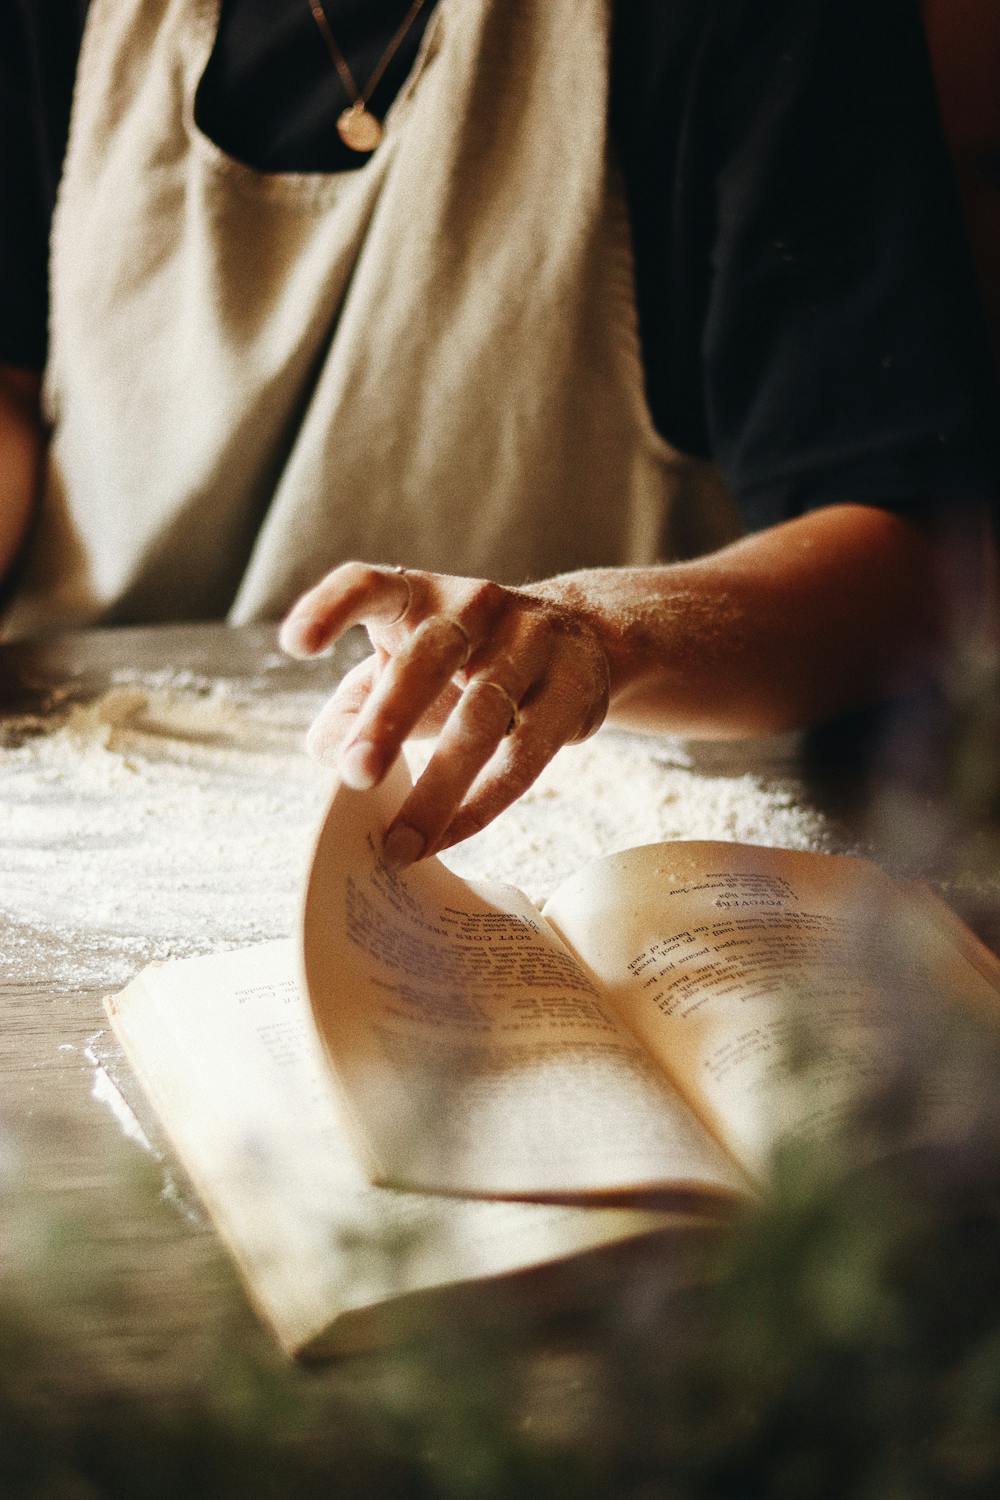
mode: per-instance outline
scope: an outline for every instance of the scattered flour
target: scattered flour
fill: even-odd
[[[323,699],[319,691],[253,693],[226,681],[166,670],[140,677],[121,672],[112,688],[90,704],[58,703],[47,716],[0,720],[0,820],[7,857],[0,872],[0,908],[7,928],[0,978],[62,991],[121,987],[147,962],[266,940],[292,931],[310,841],[331,777],[301,752],[305,729]],[[563,752],[524,798],[481,834],[447,856],[460,873],[509,881],[538,901],[587,859],[638,843],[677,838],[729,839],[797,847],[827,847],[822,817],[802,807],[794,784],[780,776],[706,774],[694,767],[682,743],[605,733]],[[417,745],[414,762],[428,753]]]
[[[448,852],[446,862],[464,876],[510,881],[537,903],[588,860],[636,845],[678,839],[701,839],[770,844],[790,848],[827,849],[831,843],[826,821],[819,813],[802,805],[802,788],[787,776],[706,774],[695,767],[682,742],[603,732],[583,745],[565,748],[520,801],[474,838]]]
[[[310,834],[325,800],[330,776],[301,752],[304,730],[322,698],[314,693],[274,694],[264,701],[242,697],[232,685],[179,673],[116,686],[92,703],[65,706],[46,716],[5,719],[0,727],[0,820],[7,857],[0,872],[0,909],[6,918],[3,969],[7,980],[43,980],[51,990],[125,984],[145,962],[263,940],[290,932]]]
[[[92,1069],[92,1081],[91,1094],[94,1099],[109,1109],[117,1122],[125,1138],[133,1141],[147,1151],[153,1153],[153,1147],[137,1117],[94,1049],[89,1047],[84,1054]]]

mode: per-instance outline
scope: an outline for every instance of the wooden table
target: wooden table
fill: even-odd
[[[70,769],[54,789],[23,754],[32,737],[66,722],[67,711],[113,689],[201,699],[223,690],[248,718],[269,704],[267,760],[263,773],[250,741],[229,744],[223,773],[207,755],[198,770],[200,794],[223,778],[232,793],[233,764],[243,758],[255,790],[254,816],[288,820],[289,795],[275,796],[273,808],[261,791],[263,774],[301,779],[301,734],[330,686],[360,651],[359,641],[348,641],[333,658],[302,666],[279,656],[271,629],[206,626],[90,632],[45,644],[10,646],[0,651],[1,737],[9,769],[0,786],[0,814],[8,866],[8,937],[0,964],[0,1181],[24,1217],[18,1234],[3,1238],[0,1266],[17,1280],[31,1265],[42,1267],[54,1224],[63,1226],[55,1279],[39,1281],[53,1326],[76,1320],[97,1378],[129,1396],[162,1397],[184,1386],[226,1339],[249,1341],[261,1353],[268,1345],[241,1299],[219,1295],[230,1279],[227,1261],[168,1160],[140,1150],[123,1135],[120,1090],[161,1152],[162,1147],[141,1104],[131,1099],[128,1077],[105,1026],[100,1000],[147,960],[165,956],[184,935],[159,931],[147,939],[138,920],[126,934],[97,922],[88,934],[75,933],[81,952],[70,954],[59,919],[61,881],[71,881],[79,852],[68,837],[61,869],[44,852],[58,846],[60,796],[68,819],[78,792]],[[703,747],[695,756],[691,776],[707,779],[755,764],[798,801],[815,796],[796,769],[788,742],[779,745]],[[220,929],[203,946],[277,935],[294,892],[276,890],[274,909],[248,911],[237,932]],[[242,879],[238,828],[218,864],[201,870],[199,891],[210,907],[214,892],[232,905],[233,884]],[[856,846],[860,829],[815,799],[816,815],[826,820],[829,847]],[[42,912],[33,917],[30,902],[18,896],[17,872],[39,869],[51,880]],[[93,1275],[102,1292],[85,1316],[70,1296],[62,1307],[59,1291]],[[190,727],[173,735],[194,756],[199,730]],[[148,1187],[139,1200],[122,1187],[141,1171]],[[27,819],[33,797],[46,831],[35,837]],[[124,769],[109,794],[127,804],[127,775]],[[146,855],[155,867],[157,828],[150,827]],[[123,835],[113,815],[105,833],[110,845]],[[163,754],[180,754],[167,727]],[[266,907],[255,884],[247,903]],[[110,911],[117,922],[116,896],[109,892]],[[74,963],[85,979],[73,985]],[[939,848],[939,832],[923,851]]]
[[[0,1265],[22,1274],[24,1256],[35,1255],[42,1276],[46,1243],[64,1241],[56,1282],[66,1279],[67,1308],[48,1307],[54,1322],[80,1315],[69,1303],[77,1277],[97,1276],[101,1298],[116,1310],[108,1317],[95,1302],[92,1326],[80,1335],[103,1379],[112,1378],[122,1391],[163,1393],[183,1384],[218,1335],[214,1313],[220,1282],[229,1273],[214,1237],[181,1185],[177,1201],[169,1201],[170,1165],[152,1160],[124,1137],[118,1087],[130,1087],[103,1017],[101,1001],[127,974],[171,950],[170,940],[143,938],[141,910],[123,936],[112,921],[81,934],[78,910],[69,939],[58,918],[60,883],[65,884],[65,905],[73,905],[74,867],[87,853],[73,843],[73,801],[96,790],[74,785],[71,771],[52,784],[16,763],[18,746],[31,750],[31,736],[117,685],[160,683],[152,692],[197,695],[221,685],[239,705],[280,698],[284,716],[269,745],[269,768],[302,760],[301,741],[310,718],[349,660],[357,658],[358,642],[351,642],[334,659],[301,666],[279,655],[272,629],[229,630],[213,626],[92,632],[43,644],[7,646],[0,654],[1,726],[8,766],[0,801],[9,884],[0,979],[0,1126],[10,1182],[39,1245],[24,1252],[8,1236],[0,1240]],[[37,915],[17,891],[17,871],[27,880],[40,847],[58,840],[60,801],[67,826],[62,866],[42,874],[54,883]],[[240,880],[237,837],[222,867],[204,869],[203,899]],[[127,784],[107,788],[107,841],[121,839],[121,812],[130,792]],[[229,1298],[226,1315],[242,1319],[246,1336],[255,1336],[252,1314]],[[152,1187],[135,1194],[122,1189],[151,1164]],[[147,858],[155,864],[157,827],[149,828]],[[262,915],[260,937],[279,935]],[[24,801],[36,800],[37,832]],[[212,785],[211,760],[205,760],[204,782]],[[39,715],[37,727],[25,722],[26,713]],[[151,1121],[142,1120],[160,1150]],[[47,1300],[60,1293],[45,1282]],[[233,937],[219,930],[220,946]],[[74,986],[74,966],[84,977]]]

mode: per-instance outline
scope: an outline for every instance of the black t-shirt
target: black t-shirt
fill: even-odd
[[[902,507],[934,496],[991,493],[995,483],[994,388],[980,310],[939,125],[917,0],[616,0],[612,51],[611,130],[631,209],[641,339],[651,414],[662,435],[680,450],[717,459],[753,527],[823,504],[847,500]],[[0,0],[0,362],[41,367],[46,343],[46,246],[68,127],[70,97],[87,0]],[[216,45],[197,94],[198,123],[226,150],[260,170],[333,171],[363,164],[338,140],[335,117],[350,102],[304,0],[222,0]],[[331,26],[362,88],[406,10],[405,0],[325,0]],[[433,3],[428,0],[370,102],[382,116],[411,66]]]

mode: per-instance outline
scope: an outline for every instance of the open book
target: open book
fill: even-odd
[[[399,767],[376,793],[337,787],[313,852],[298,940],[152,967],[107,1004],[112,1023],[169,1136],[243,1273],[252,1297],[289,1351],[319,1354],[369,1339],[376,1311],[419,1292],[535,1267],[688,1224],[693,1203],[711,1210],[761,1187],[776,1138],[828,1131],[849,1107],[857,1086],[889,1064],[898,1006],[950,999],[970,1006],[995,1005],[1000,965],[948,909],[924,888],[903,887],[864,860],[719,843],[655,844],[598,860],[562,884],[540,911],[514,888],[464,881],[433,859],[399,874],[380,860],[381,831],[405,792],[405,771]]]

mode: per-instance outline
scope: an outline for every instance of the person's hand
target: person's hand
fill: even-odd
[[[346,676],[310,729],[308,749],[322,761],[336,765],[345,782],[359,789],[381,781],[409,735],[436,733],[439,737],[428,765],[386,834],[385,854],[400,866],[464,839],[487,824],[530,786],[561,746],[587,738],[602,722],[609,706],[609,664],[588,610],[524,590],[506,588],[488,581],[349,562],[337,568],[298,601],[281,628],[281,644],[291,655],[307,657],[322,651],[350,627],[363,623],[373,643],[374,653]]]

